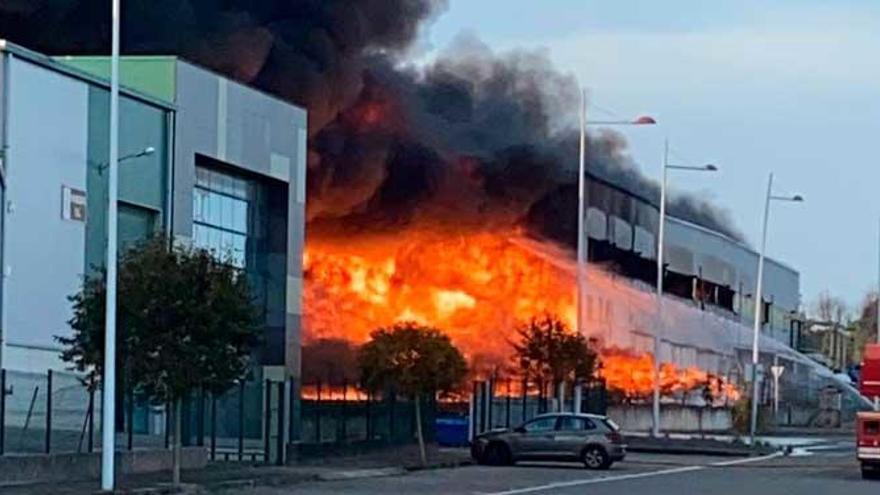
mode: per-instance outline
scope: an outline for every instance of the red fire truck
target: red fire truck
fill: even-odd
[[[857,423],[857,456],[860,463],[863,478],[872,478],[880,476],[880,411],[872,412],[859,412]],[[868,344],[865,350],[860,372],[860,391],[863,396],[873,400],[876,408],[880,399],[880,344]]]
[[[874,412],[859,412],[857,422],[857,435],[858,439],[857,448],[857,456],[861,466],[862,477],[866,479],[880,477],[880,412]]]
[[[861,366],[859,380],[860,391],[862,395],[872,400],[877,397],[880,397],[880,344],[867,344],[863,356],[863,360]]]

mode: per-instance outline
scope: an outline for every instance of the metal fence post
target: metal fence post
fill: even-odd
[[[505,398],[506,406],[506,410],[505,427],[510,429],[511,423],[511,382],[510,378],[507,378],[506,385],[506,400]]]
[[[480,405],[479,392],[479,382],[475,380],[472,384],[473,409],[472,414],[470,419],[473,423],[471,426],[474,435],[478,435],[480,433],[479,428]]]
[[[488,429],[490,430],[494,428],[494,391],[495,381],[494,377],[490,377],[490,379],[486,382],[487,407],[487,421]]]
[[[267,378],[264,383],[265,391],[264,425],[264,463],[270,463],[270,453],[271,445],[270,440],[271,432],[271,428],[270,424],[271,420],[271,381]]]
[[[388,409],[389,429],[389,442],[392,443],[394,442],[395,408],[396,398],[394,393],[390,391],[389,396],[389,405]]]
[[[171,403],[166,402],[164,406],[165,427],[164,428],[164,448],[168,449],[170,445],[170,431],[172,426],[171,417]]]
[[[367,393],[365,409],[365,426],[366,440],[368,441],[372,440],[372,415],[371,411],[372,393],[373,392],[369,391]]]
[[[340,423],[340,433],[338,436],[337,441],[341,443],[345,443],[347,439],[347,389],[348,385],[347,380],[343,382],[343,388],[342,403],[340,409],[341,420]]]
[[[487,406],[487,382],[480,382],[479,388],[480,390],[480,428],[479,433],[487,432],[487,421],[488,417]]]
[[[126,420],[127,440],[127,450],[133,450],[133,427],[134,405],[134,398],[133,387],[129,386],[126,396],[127,398],[127,405],[126,410],[127,416]]]
[[[528,378],[524,377],[522,381],[522,390],[521,397],[522,401],[521,408],[521,422],[525,422],[528,418],[527,419],[528,399]]]
[[[544,386],[542,380],[538,380],[535,384],[537,388],[536,408],[535,410],[538,415],[544,412]]]
[[[0,455],[5,454],[5,442],[6,430],[5,426],[6,398],[6,370],[2,369],[0,372]]]
[[[316,442],[318,444],[322,443],[321,421],[322,417],[321,410],[321,404],[322,384],[319,380],[316,386],[316,393],[315,420]]]
[[[244,403],[245,385],[245,381],[241,380],[239,383],[239,398],[238,431],[238,443],[237,447],[238,453],[238,461],[243,461],[244,441]]]
[[[89,392],[88,419],[88,431],[87,450],[90,454],[94,451],[94,441],[93,437],[94,433],[94,414],[95,394],[95,390],[90,387]]]
[[[48,454],[51,452],[51,440],[52,418],[52,379],[53,373],[51,369],[47,372],[47,389],[46,410],[45,453]]]
[[[284,464],[284,443],[285,413],[285,381],[281,381],[277,383],[278,391],[278,404],[277,427],[276,450],[277,448],[276,461],[276,465],[281,466]]]
[[[211,394],[211,427],[210,450],[210,459],[215,462],[216,459],[216,450],[217,428],[217,394],[213,392]]]
[[[198,412],[196,419],[196,435],[197,433],[196,446],[200,447],[204,446],[205,426],[205,391],[203,387],[200,387],[199,390],[196,405]]]

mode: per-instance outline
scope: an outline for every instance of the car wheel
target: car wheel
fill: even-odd
[[[612,462],[605,449],[600,446],[588,446],[583,450],[582,457],[582,461],[588,469],[601,470],[605,470],[611,468]]]
[[[512,457],[509,450],[506,445],[498,443],[494,443],[487,446],[484,456],[484,464],[495,466],[503,466],[512,464]]]
[[[878,475],[878,471],[867,467],[862,467],[861,470],[862,478],[866,480],[871,480],[880,478]]]

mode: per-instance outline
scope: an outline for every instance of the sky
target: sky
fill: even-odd
[[[713,0],[450,0],[449,8],[428,27],[418,49],[428,58],[462,35],[475,35],[497,52],[523,50],[544,52],[561,71],[574,74],[591,95],[590,117],[604,119],[651,114],[661,125],[623,129],[631,144],[631,152],[648,176],[659,178],[664,138],[671,142],[674,163],[686,165],[716,164],[721,170],[716,174],[679,173],[670,176],[670,188],[704,195],[729,212],[752,246],[758,246],[768,174],[775,173],[774,195],[803,194],[805,203],[772,202],[767,254],[799,270],[804,307],[808,310],[821,292],[828,291],[855,307],[877,286],[880,226],[880,45],[880,2],[849,0]]]

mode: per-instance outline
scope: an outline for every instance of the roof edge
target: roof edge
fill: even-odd
[[[77,68],[63,63],[51,57],[0,38],[0,51],[10,54],[45,68],[109,90],[111,85],[109,81]],[[150,105],[172,111],[177,109],[176,105],[125,86],[120,86],[120,94],[140,101]]]

